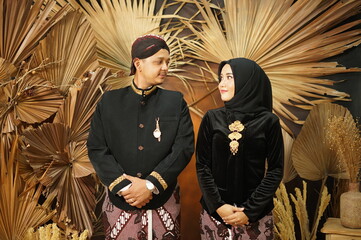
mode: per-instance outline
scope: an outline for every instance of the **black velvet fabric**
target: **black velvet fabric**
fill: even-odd
[[[196,162],[197,174],[202,194],[201,204],[206,211],[218,220],[223,221],[215,211],[225,203],[245,208],[244,212],[248,217],[250,222],[255,222],[270,212],[273,208],[273,196],[283,176],[283,141],[281,129],[278,117],[271,112],[272,104],[271,86],[267,76],[255,62],[242,58],[221,62],[220,70],[225,64],[230,63],[235,80],[235,95],[229,102],[225,102],[225,107],[208,111],[205,115],[199,129],[196,152]],[[228,134],[231,132],[227,126],[235,120],[240,120],[246,128],[242,131],[242,138],[238,141],[240,145],[237,152],[234,156],[230,151]]]

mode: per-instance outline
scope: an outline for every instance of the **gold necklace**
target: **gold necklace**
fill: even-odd
[[[230,146],[230,150],[234,156],[238,151],[238,149],[239,145],[238,140],[242,138],[242,134],[239,132],[243,131],[244,127],[244,126],[238,119],[231,124],[230,123],[229,128],[231,132],[228,136],[231,141],[229,145]]]

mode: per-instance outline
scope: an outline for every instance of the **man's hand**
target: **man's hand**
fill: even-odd
[[[146,205],[151,200],[153,196],[151,191],[147,189],[146,184],[146,180],[138,178],[139,177],[133,177],[128,175],[124,175],[126,179],[131,180],[132,184],[130,188],[124,191],[123,190],[121,195],[122,195],[128,204],[135,207],[140,208]]]

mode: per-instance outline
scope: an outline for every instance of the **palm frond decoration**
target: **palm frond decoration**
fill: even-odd
[[[30,56],[40,40],[42,39],[52,26],[57,23],[70,8],[70,6],[63,6],[55,15],[51,16],[49,15],[57,1],[53,0],[41,0],[37,1],[19,0],[0,0],[0,36],[1,40],[0,51],[0,57],[11,63],[16,67],[20,67],[21,63]]]
[[[321,180],[327,178],[328,176],[339,177],[345,172],[344,166],[340,165],[335,152],[330,149],[330,145],[327,140],[327,129],[328,119],[334,116],[345,116],[348,111],[343,107],[337,104],[327,103],[323,103],[315,106],[310,112],[298,136],[294,142],[292,153],[293,164],[297,172],[302,178],[313,181]]]
[[[1,82],[5,82],[9,80],[14,74],[15,76],[16,70],[17,70],[15,66],[9,62],[8,62],[3,58],[0,57],[0,85],[1,83]]]
[[[85,19],[84,15],[77,11],[71,11],[60,21],[53,27],[45,39],[41,41],[35,51],[31,62],[33,66],[44,66],[36,71],[44,78],[52,82],[65,96],[69,88],[77,79],[81,78],[84,73],[89,70],[92,70],[97,66],[93,64],[96,60],[96,42],[89,22]]]
[[[283,182],[286,183],[294,179],[297,175],[297,173],[294,167],[293,168],[293,164],[291,156],[294,140],[291,135],[286,132],[286,131],[282,129],[283,140],[284,144],[284,169]]]
[[[71,128],[72,133],[70,139],[72,141],[78,142],[81,141],[86,141],[88,134],[90,126],[90,122],[92,115],[95,110],[96,105],[105,91],[109,90],[109,87],[105,85],[105,82],[110,75],[110,69],[97,69],[94,73],[89,73],[90,77],[86,80],[79,81],[79,83],[70,88],[69,93],[66,99],[54,118],[54,123],[58,122],[63,123],[67,126]]]
[[[51,219],[54,215],[56,213],[49,208],[54,197],[49,196],[43,204],[39,205],[38,203],[43,187],[40,186],[27,189],[27,186],[23,184],[18,172],[18,164],[16,160],[18,146],[17,141],[18,138],[16,134],[12,141],[11,148],[5,146],[9,146],[2,141],[0,141],[0,220],[0,239],[23,239],[27,231],[30,227],[36,227],[45,223]]]
[[[119,88],[129,85],[132,78],[128,76],[130,72],[131,60],[131,45],[136,38],[145,34],[157,34],[162,35],[169,46],[171,50],[171,59],[170,72],[174,71],[178,66],[176,62],[180,57],[182,53],[179,43],[175,37],[182,31],[182,28],[173,27],[168,29],[169,23],[162,27],[161,24],[161,15],[165,7],[167,1],[164,1],[156,14],[155,14],[156,0],[143,1],[133,0],[126,0],[122,1],[112,0],[90,0],[90,4],[85,0],[79,0],[82,6],[82,9],[88,20],[90,22],[95,33],[98,45],[99,59],[101,66],[112,69],[112,72],[119,72],[119,78],[114,78],[109,80],[109,84],[114,88]]]
[[[0,121],[3,133],[14,131],[16,127],[21,121],[30,124],[42,122],[55,113],[63,102],[63,96],[55,89],[51,83],[30,72],[27,72],[21,77],[17,79],[9,81],[0,91],[3,92],[3,101],[0,105]]]
[[[346,1],[300,0],[296,1],[288,0],[263,1],[257,0],[225,0],[224,8],[218,7],[206,0],[177,0],[181,2],[191,2],[195,4],[204,20],[198,21],[191,19],[183,21],[196,37],[180,39],[187,45],[186,56],[191,58],[218,64],[222,60],[238,57],[245,57],[256,61],[265,71],[271,80],[273,91],[274,104],[273,108],[276,114],[297,123],[304,123],[286,106],[292,106],[303,109],[308,110],[315,104],[337,100],[348,100],[349,95],[335,90],[329,87],[335,83],[328,79],[317,78],[327,75],[357,71],[361,70],[353,68],[347,69],[334,62],[322,62],[322,60],[341,53],[348,49],[361,43],[361,29],[352,29],[360,24],[361,20],[354,21],[337,27],[344,20],[358,13],[361,8],[361,2],[356,0]],[[282,127],[291,133],[290,129],[282,121]]]
[[[23,135],[26,148],[21,152],[28,160],[41,184],[45,185],[48,192],[52,194],[56,194],[57,200],[56,208],[57,210],[57,221],[71,226],[80,231],[87,229],[92,235],[92,221],[91,217],[95,207],[95,180],[91,175],[84,177],[78,177],[90,172],[89,168],[90,164],[86,154],[86,141],[80,142],[71,141],[71,137],[72,133],[69,127],[61,123],[46,123],[35,129],[31,129],[24,131]]]

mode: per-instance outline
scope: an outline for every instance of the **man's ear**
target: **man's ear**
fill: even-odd
[[[142,70],[140,68],[141,62],[139,58],[134,58],[133,61],[134,65],[138,71]]]

